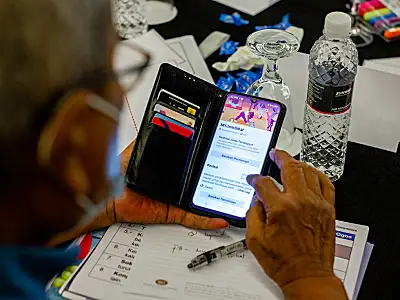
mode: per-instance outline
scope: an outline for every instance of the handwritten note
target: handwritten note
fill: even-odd
[[[138,255],[135,267],[141,270],[131,277],[125,287],[125,293],[130,293],[151,296],[164,297],[168,299],[252,299],[282,299],[279,289],[263,272],[251,253],[247,251],[230,257],[196,271],[192,271],[187,268],[187,264],[197,255],[214,248],[232,243],[244,237],[244,230],[200,231],[192,230],[178,226],[151,226],[146,229],[146,237],[152,236],[142,244],[141,251]]]

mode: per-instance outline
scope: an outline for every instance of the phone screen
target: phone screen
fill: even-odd
[[[280,105],[274,102],[235,94],[228,94],[221,115],[195,190],[192,202],[196,207],[219,212],[239,218],[244,218],[250,206],[254,192],[252,188],[246,181],[246,175],[251,174],[257,174],[261,172],[281,109]]]

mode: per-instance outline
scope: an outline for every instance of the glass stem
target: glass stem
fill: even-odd
[[[263,73],[262,80],[268,80],[273,81],[273,82],[278,84],[282,83],[282,79],[278,72],[278,70],[277,59],[270,59],[266,58],[265,61]]]

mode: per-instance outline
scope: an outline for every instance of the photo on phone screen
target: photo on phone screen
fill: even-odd
[[[192,201],[194,207],[218,212],[238,218],[244,218],[250,206],[254,192],[252,188],[246,181],[247,175],[261,173],[281,110],[281,106],[275,102],[234,94],[228,94],[221,115],[195,190]]]

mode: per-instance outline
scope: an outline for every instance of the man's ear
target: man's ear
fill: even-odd
[[[84,90],[74,90],[66,95],[60,100],[60,104],[54,113],[44,127],[40,134],[37,147],[37,158],[38,162],[41,166],[50,167],[55,174],[58,174],[62,180],[77,192],[86,193],[90,188],[89,178],[82,162],[82,150],[85,146],[88,133],[83,126],[82,119],[89,108],[87,102],[87,98],[91,96],[91,92]]]

